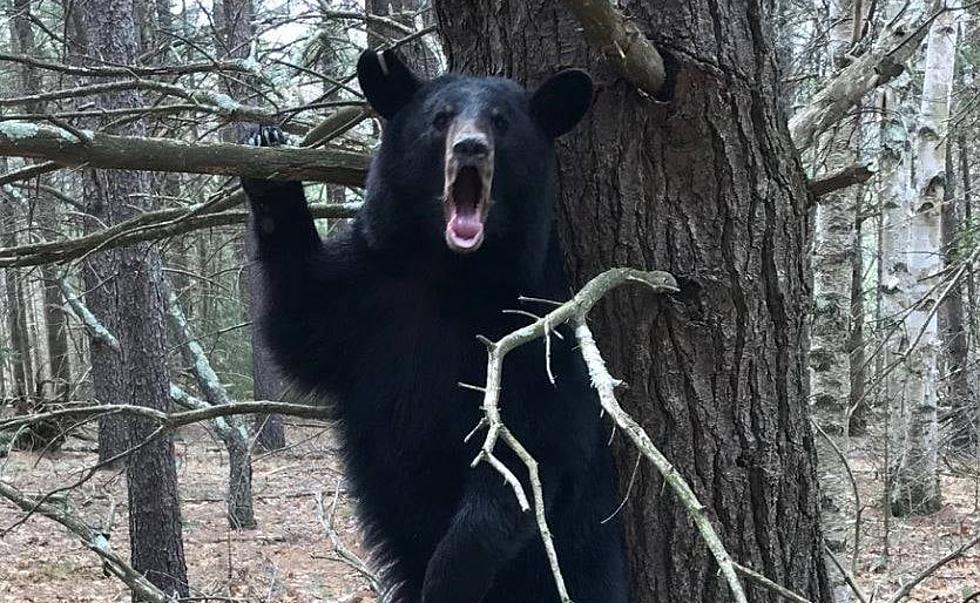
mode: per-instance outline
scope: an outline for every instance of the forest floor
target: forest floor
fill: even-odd
[[[339,485],[341,490],[332,524],[344,544],[363,558],[365,554],[348,498],[343,492],[339,461],[329,432],[319,428],[293,426],[286,432],[291,447],[273,454],[257,454],[252,468],[258,530],[234,531],[228,528],[224,505],[227,459],[219,442],[200,427],[182,431],[176,445],[183,515],[184,543],[192,595],[220,597],[224,600],[286,603],[291,602],[376,601],[365,579],[338,557],[324,527]],[[938,513],[924,517],[890,521],[889,557],[884,556],[884,521],[877,507],[879,471],[856,446],[850,460],[864,501],[862,551],[857,560],[858,583],[873,601],[886,601],[899,585],[980,531],[974,479],[944,476],[945,507]],[[0,600],[4,603],[128,603],[130,594],[119,581],[103,576],[99,560],[59,526],[38,515],[0,537]],[[96,459],[90,442],[70,440],[65,451],[45,456],[17,451],[0,461],[0,476],[31,495],[71,483]],[[103,472],[77,490],[71,497],[73,508],[93,526],[102,526],[115,504],[112,538],[117,550],[125,556],[128,533],[124,478],[117,472]],[[980,550],[973,550],[939,570],[913,591],[910,602],[961,603],[980,588]],[[22,515],[6,502],[0,502],[0,531],[19,521]],[[850,554],[843,554],[843,563],[850,565]]]
[[[339,485],[341,490],[332,525],[344,544],[358,555],[365,556],[349,501],[343,492],[342,476],[330,433],[322,428],[288,428],[288,449],[271,454],[255,453],[253,464],[254,508],[258,529],[239,531],[229,530],[224,499],[227,481],[227,456],[220,442],[201,428],[184,429],[175,443],[182,508],[184,547],[192,596],[275,603],[347,601],[374,601],[366,581],[338,557],[320,518],[328,520]],[[129,603],[129,591],[116,579],[103,576],[100,560],[62,527],[37,515],[0,538],[0,603]],[[70,439],[66,451],[42,457],[33,453],[13,452],[8,459],[0,459],[0,476],[31,495],[71,483],[80,477],[80,471],[97,461],[91,443]],[[128,558],[128,520],[124,475],[104,471],[72,494],[73,507],[92,526],[102,526],[115,500],[115,517],[111,540],[117,552]],[[19,520],[22,514],[5,501],[0,501],[0,531]]]

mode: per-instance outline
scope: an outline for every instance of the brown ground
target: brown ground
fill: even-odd
[[[296,446],[271,455],[257,455],[253,464],[254,507],[259,528],[235,532],[228,528],[223,498],[227,479],[227,459],[220,444],[199,428],[184,432],[177,443],[178,475],[182,498],[184,544],[192,595],[209,595],[264,602],[315,602],[340,600],[366,588],[367,582],[337,557],[319,519],[314,493],[323,492],[323,502],[329,511],[339,474],[329,432],[310,428],[290,428],[287,439]],[[117,579],[103,577],[100,561],[60,526],[43,517],[34,517],[0,539],[0,600],[4,603],[90,603],[129,602],[129,593]],[[2,467],[2,477],[28,493],[37,493],[78,479],[77,471],[95,461],[90,444],[70,439],[67,451],[45,459],[29,453],[13,453]],[[104,473],[83,486],[71,497],[74,505],[91,525],[101,525],[114,497],[117,507],[111,541],[118,553],[126,553],[128,538],[126,497],[123,478],[116,473]],[[363,556],[358,533],[347,498],[342,494],[333,524],[347,546]],[[7,501],[0,501],[0,530],[6,529],[21,516]]]
[[[287,436],[293,447],[273,455],[257,455],[254,464],[255,507],[259,529],[241,532],[228,530],[223,499],[227,465],[221,446],[200,427],[182,433],[176,447],[183,508],[185,552],[194,596],[209,595],[258,602],[323,602],[344,600],[360,592],[366,601],[374,601],[363,578],[339,560],[321,524],[314,495],[322,491],[328,509],[339,478],[338,463],[329,433],[310,427],[291,427]],[[858,562],[859,583],[873,601],[885,601],[900,584],[977,533],[980,527],[972,478],[945,476],[945,509],[929,517],[891,521],[889,558],[883,557],[884,522],[875,505],[876,469],[858,452],[851,460],[865,501],[862,555]],[[63,529],[44,517],[34,517],[0,538],[0,600],[4,603],[90,603],[129,602],[128,592],[116,579],[103,577],[99,560]],[[43,458],[31,453],[12,453],[8,459],[0,459],[0,477],[31,494],[70,483],[95,458],[89,442],[70,440],[67,451]],[[113,498],[117,502],[112,541],[119,552],[127,551],[126,499],[121,476],[103,472],[72,495],[73,506],[93,525],[101,525]],[[960,603],[980,589],[980,550],[976,549],[943,568],[912,592],[911,602]],[[334,525],[345,543],[363,557],[356,521],[351,516],[349,501],[342,493]],[[0,530],[5,530],[22,516],[10,505],[0,500]]]

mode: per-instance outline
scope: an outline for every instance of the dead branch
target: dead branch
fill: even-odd
[[[808,105],[797,112],[789,121],[790,137],[800,151],[810,148],[818,136],[843,118],[865,94],[895,78],[903,72],[905,63],[914,53],[924,39],[933,20],[946,9],[930,15],[914,26],[908,36],[904,33],[909,28],[903,25],[887,27],[874,45],[863,55],[857,58],[838,73],[811,99]]]
[[[831,173],[817,176],[808,181],[808,188],[811,194],[817,197],[857,184],[865,182],[875,174],[867,165],[861,164],[853,164]]]
[[[113,551],[108,541],[100,531],[92,529],[83,521],[58,504],[36,500],[26,496],[16,488],[0,480],[0,494],[28,514],[38,513],[58,523],[80,539],[83,545],[100,557],[103,561],[103,568],[124,582],[130,590],[144,600],[154,603],[176,603],[177,599],[166,594],[149,581]]]
[[[846,569],[829,548],[825,546],[825,552],[835,566],[841,574],[849,587],[861,603],[869,603],[869,599],[860,588],[851,572]]]
[[[163,432],[172,431],[184,426],[221,417],[248,414],[280,414],[309,419],[322,420],[329,418],[327,410],[318,406],[270,401],[238,401],[227,405],[210,405],[205,408],[174,412],[166,412],[140,406],[120,404],[83,405],[30,415],[26,415],[0,420],[0,431],[19,428],[20,426],[57,418],[70,417],[81,419],[103,415],[118,415],[133,416],[150,420],[160,425]]]
[[[119,169],[223,175],[273,179],[317,181],[356,187],[363,186],[370,158],[361,154],[342,150],[300,149],[293,147],[262,147],[225,143],[190,143],[168,139],[119,136],[85,131],[83,139],[64,129],[22,122],[0,122],[0,156],[30,157],[54,161],[66,165],[106,169]]]
[[[366,563],[345,545],[333,525],[336,508],[342,490],[339,480],[334,489],[334,496],[328,513],[323,502],[323,491],[313,493],[317,511],[317,517],[333,546],[334,550],[344,563],[367,579],[373,591],[380,594],[384,592],[383,586],[378,578]]]
[[[65,276],[61,275],[56,281],[61,290],[67,304],[77,318],[81,321],[89,336],[93,341],[103,344],[116,352],[120,352],[120,344],[114,335],[107,329],[100,322],[81,300],[80,296],[70,285]]]
[[[607,0],[565,0],[565,3],[574,14],[582,26],[589,43],[599,50],[621,75],[647,94],[654,95],[659,91],[665,81],[665,70],[661,55],[638,27],[626,18]]]
[[[897,603],[909,595],[914,588],[924,580],[933,574],[939,569],[952,561],[960,557],[967,551],[980,543],[980,534],[977,534],[974,538],[929,566],[900,588],[886,603]]]
[[[0,175],[0,185],[8,184],[36,177],[60,169],[62,166],[50,161],[41,163],[33,164]]]
[[[296,123],[282,123],[282,113],[276,110],[242,104],[225,94],[202,88],[192,89],[153,80],[141,79],[126,79],[14,97],[0,98],[0,107],[38,104],[57,100],[70,99],[128,90],[143,90],[161,93],[166,96],[181,98],[191,101],[196,110],[219,115],[229,121],[251,122],[272,125],[278,125],[290,133],[301,134],[309,127]]]
[[[0,53],[0,60],[18,63],[44,70],[85,77],[132,77],[175,76],[214,72],[228,72],[255,73],[259,67],[243,59],[235,59],[208,61],[183,64],[154,66],[140,65],[116,66],[87,66],[71,65],[44,60],[35,57],[10,53]]]
[[[593,278],[570,300],[536,321],[507,335],[496,342],[481,338],[488,350],[487,378],[482,407],[485,416],[468,436],[467,440],[484,427],[488,429],[479,453],[470,466],[486,462],[499,472],[514,491],[522,510],[529,510],[528,498],[521,483],[509,468],[497,458],[494,452],[498,440],[510,448],[526,467],[532,489],[535,517],[561,601],[567,603],[571,602],[562,574],[550,530],[546,520],[543,494],[536,461],[504,424],[500,415],[499,404],[504,356],[510,351],[533,340],[550,335],[550,331],[568,322],[584,318],[595,303],[612,289],[628,282],[640,282],[659,292],[676,290],[676,283],[671,275],[661,272],[647,272],[629,269],[611,269]],[[740,584],[735,587],[737,593],[741,592]],[[744,595],[739,603],[744,603]]]
[[[68,261],[83,257],[95,249],[109,249],[181,235],[201,229],[247,223],[249,215],[248,210],[233,210],[198,214],[185,219],[180,218],[187,213],[188,209],[166,209],[142,214],[136,219],[81,237],[61,241],[29,244],[0,249],[0,267],[30,266]],[[340,204],[310,204],[310,210],[314,218],[321,219],[353,218],[361,207],[361,203],[344,203]]]
[[[736,571],[755,584],[776,593],[786,599],[795,603],[813,603],[813,602],[786,588],[774,582],[763,575],[749,568],[733,562],[733,566]]]
[[[581,351],[588,367],[593,386],[597,390],[602,407],[645,457],[650,460],[691,516],[703,539],[712,553],[734,596],[737,603],[747,603],[746,597],[736,574],[735,565],[708,518],[706,510],[686,481],[659,450],[639,424],[621,408],[615,396],[614,390],[621,382],[610,375],[583,315],[576,318],[575,333],[581,347]]]

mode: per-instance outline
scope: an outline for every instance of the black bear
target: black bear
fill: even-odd
[[[278,363],[300,388],[329,400],[335,412],[349,478],[368,541],[392,603],[545,603],[559,598],[532,512],[522,512],[512,490],[487,462],[471,468],[484,434],[463,441],[481,418],[481,393],[459,384],[482,385],[486,376],[486,349],[476,336],[498,338],[528,323],[518,298],[568,299],[561,259],[552,226],[554,138],[570,130],[590,107],[593,89],[590,77],[580,70],[560,71],[531,94],[509,79],[447,75],[427,82],[416,77],[392,51],[362,54],[357,67],[362,92],[386,121],[381,146],[370,168],[363,210],[351,223],[322,242],[316,230],[300,183],[242,179],[252,208],[257,264],[264,288],[260,323]],[[552,337],[549,356],[542,341],[515,350],[505,358],[500,405],[504,422],[539,462],[547,516],[569,593],[576,603],[624,603],[628,597],[623,534],[616,512],[615,474],[597,399],[570,330]],[[527,484],[525,467],[500,444],[497,452],[504,463]],[[253,144],[278,144],[282,137],[275,129],[261,128],[250,137]],[[541,315],[551,308],[536,301],[527,309]]]

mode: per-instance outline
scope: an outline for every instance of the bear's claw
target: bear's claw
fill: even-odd
[[[278,126],[260,125],[250,130],[245,139],[245,143],[252,146],[265,147],[270,147],[282,145],[287,143],[287,137]]]

